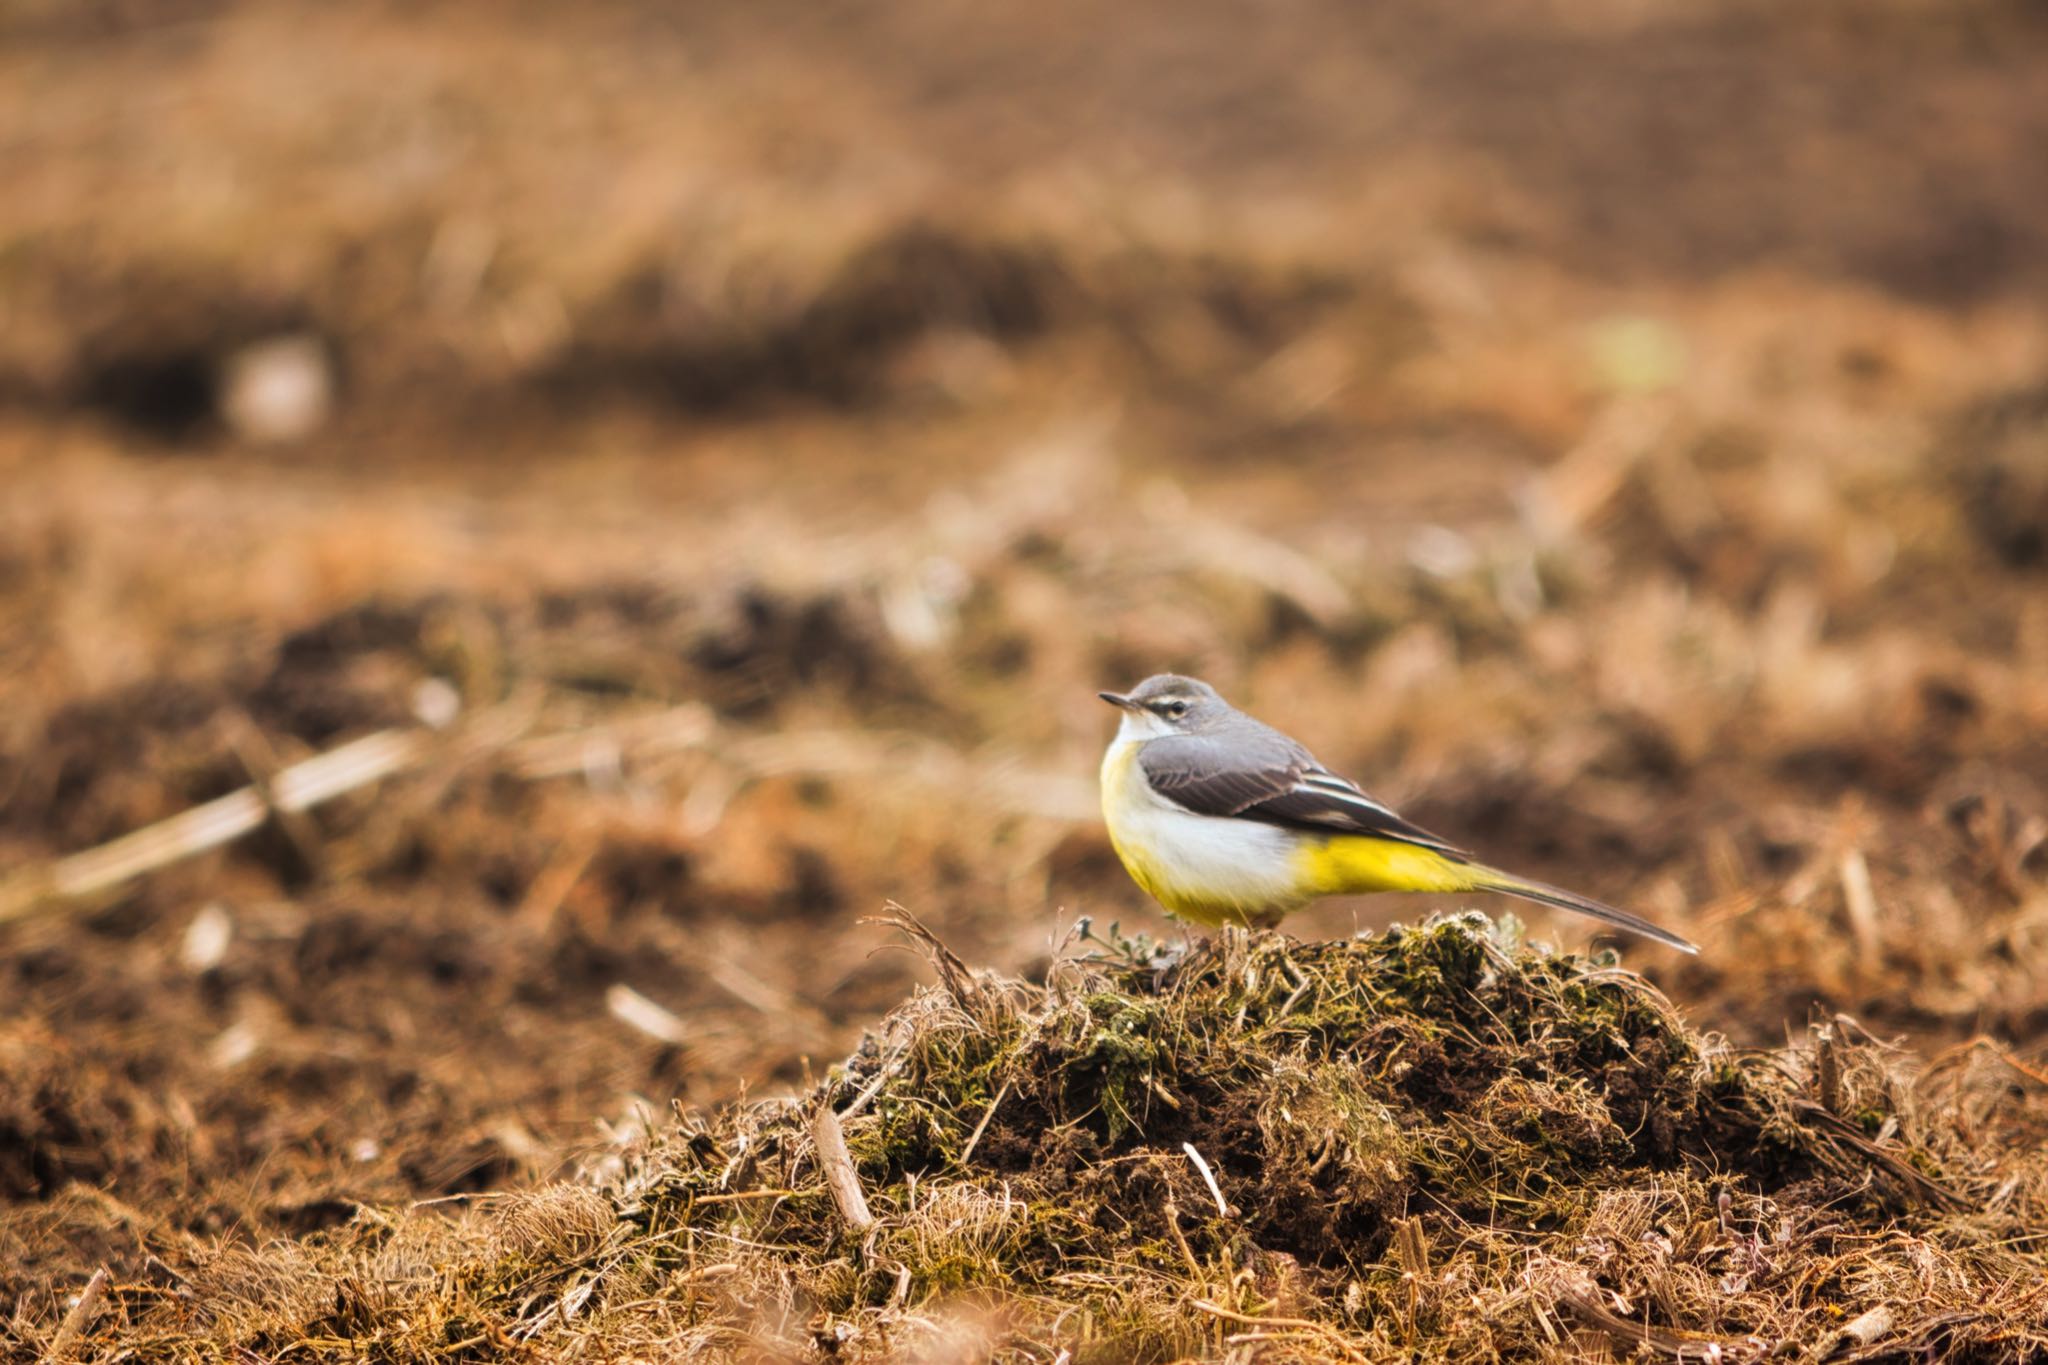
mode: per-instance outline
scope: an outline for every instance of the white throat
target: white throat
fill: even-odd
[[[1177,732],[1164,719],[1147,710],[1124,710],[1116,739],[1118,743],[1129,742],[1140,742],[1169,736]]]

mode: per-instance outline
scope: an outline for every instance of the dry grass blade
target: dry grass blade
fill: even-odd
[[[980,1013],[989,1003],[986,994],[977,982],[967,964],[906,908],[891,901],[882,916],[870,917],[862,922],[881,924],[898,930],[910,938],[924,951],[948,991],[963,1010],[971,1015]]]
[[[107,1268],[101,1267],[95,1272],[81,1291],[50,1340],[44,1359],[54,1365],[68,1361],[100,1307],[109,1278]]]
[[[1880,915],[1867,860],[1860,848],[1852,847],[1842,853],[1839,870],[1845,905],[1860,966],[1866,971],[1875,971],[1881,958]]]
[[[816,1158],[838,1212],[850,1230],[858,1234],[866,1232],[876,1224],[861,1187],[859,1176],[848,1150],[839,1117],[827,1103],[819,1102],[810,1127]]]
[[[296,823],[296,817],[330,800],[420,767],[442,754],[457,764],[510,743],[531,719],[532,697],[516,697],[455,732],[443,734],[428,728],[380,730],[274,772],[243,788],[90,849],[18,873],[0,885],[0,924],[63,903],[87,903],[144,875],[244,837],[274,818]]]
[[[1874,1164],[1922,1201],[1950,1211],[1963,1211],[1973,1206],[1970,1200],[1867,1137],[1843,1119],[1810,1101],[1799,1100],[1792,1103],[1794,1111],[1832,1139],[1849,1147]]]
[[[154,870],[220,846],[261,828],[274,808],[296,813],[416,766],[438,741],[432,732],[420,730],[380,731],[281,770],[267,786],[249,786],[107,843],[22,874],[0,888],[0,922],[22,917],[44,906],[89,899]]]
[[[1159,971],[1136,949],[1072,962],[1054,987],[978,977],[979,1013],[966,1014],[951,984],[917,993],[808,1096],[734,1106],[632,1139],[595,1183],[447,1213],[420,1207],[293,1250],[289,1277],[270,1256],[261,1289],[233,1288],[234,1251],[192,1276],[219,1316],[196,1327],[171,1304],[136,1329],[169,1359],[271,1352],[278,1343],[342,1343],[407,1361],[443,1358],[451,1343],[523,1340],[532,1351],[796,1359],[825,1341],[841,1361],[896,1361],[930,1346],[963,1316],[1075,1359],[1166,1359],[1247,1351],[1281,1358],[1464,1365],[1557,1356],[1599,1336],[1611,1351],[1686,1361],[1945,1351],[1994,1360],[2048,1352],[2048,1266],[2032,1220],[2048,1202],[2048,1162],[2033,1137],[2048,1120],[2048,1096],[2024,1092],[1972,1147],[1910,1105],[1900,1058],[1844,1019],[1833,1024],[1843,1121],[1811,1101],[1809,1052],[1738,1053],[1687,1029],[1667,1001],[1630,973],[1505,942],[1476,916],[1351,940],[1306,944],[1263,933]]]
[[[1010,1089],[1011,1082],[1006,1079],[970,1136],[958,1159],[958,1164],[964,1168],[970,1163],[975,1149]]]
[[[678,1047],[688,1041],[688,1029],[683,1020],[664,1006],[622,983],[615,983],[607,988],[605,998],[607,1010],[617,1019],[653,1039]]]

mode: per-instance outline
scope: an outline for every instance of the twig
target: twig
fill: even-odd
[[[1844,894],[1844,902],[1860,965],[1865,971],[1875,970],[1880,952],[1879,914],[1868,864],[1860,848],[1850,847],[1841,857],[1839,871]]]
[[[669,1283],[677,1286],[701,1283],[714,1279],[722,1278],[741,1271],[743,1267],[735,1262],[723,1262],[716,1264],[680,1271],[671,1276]]]
[[[1428,1248],[1420,1217],[1412,1216],[1398,1220],[1395,1229],[1395,1248],[1403,1272],[1417,1280],[1426,1279],[1431,1271]]]
[[[811,1134],[818,1162],[837,1210],[850,1229],[857,1233],[865,1233],[874,1226],[875,1220],[867,1206],[857,1173],[847,1148],[839,1118],[828,1103],[820,1102],[811,1123]]]
[[[232,715],[228,741],[274,821],[308,869],[318,879],[324,872],[327,860],[318,831],[302,811],[287,810],[275,797],[274,784],[277,774],[285,766],[268,737],[246,713],[238,711]]]
[[[1193,1163],[1205,1182],[1217,1206],[1219,1215],[1226,1219],[1230,1217],[1230,1208],[1222,1193],[1211,1168],[1203,1156],[1191,1142],[1183,1142],[1183,1150]]]
[[[1413,1333],[1420,1312],[1424,1285],[1430,1275],[1429,1252],[1421,1218],[1417,1215],[1401,1218],[1395,1225],[1394,1247],[1397,1261],[1401,1265],[1407,1300],[1407,1329]]]
[[[45,1359],[52,1364],[66,1360],[97,1312],[109,1278],[107,1270],[103,1265],[93,1273],[52,1337]]]
[[[1815,1031],[1816,1081],[1819,1104],[1831,1113],[1839,1113],[1841,1107],[1841,1066],[1835,1030],[1829,1025],[1819,1025]]]
[[[1196,1257],[1179,1224],[1180,1210],[1169,1192],[1165,1200],[1164,1215],[1167,1227],[1177,1247],[1187,1264],[1192,1275],[1199,1281],[1203,1280],[1204,1274],[1201,1264]]]
[[[621,1021],[650,1037],[672,1046],[680,1046],[688,1040],[688,1029],[682,1019],[662,1005],[622,983],[615,983],[607,989],[605,999],[608,1012]]]
[[[52,902],[83,900],[174,862],[215,848],[260,828],[274,811],[300,812],[418,764],[437,738],[425,730],[387,730],[377,732],[279,771],[268,785],[268,800],[260,786],[249,786],[101,845],[29,871],[0,886],[0,923],[19,918]]]
[[[964,1168],[969,1162],[975,1149],[992,1119],[994,1114],[1007,1094],[1010,1087],[1010,1081],[1006,1079],[984,1113],[959,1156],[958,1165]]]
[[[966,757],[926,744],[906,762],[900,746],[878,741],[860,743],[835,734],[760,736],[717,745],[718,731],[708,710],[697,703],[611,725],[528,739],[514,745],[531,709],[509,703],[450,736],[426,728],[379,731],[293,765],[237,791],[96,847],[0,879],[0,924],[21,918],[48,905],[89,899],[166,865],[224,845],[276,818],[290,829],[296,815],[338,796],[417,766],[444,744],[459,753],[511,748],[504,767],[523,780],[539,780],[582,771],[594,746],[615,755],[645,758],[680,751],[709,751],[747,780],[790,772],[837,773],[904,772],[939,785],[957,785],[975,770]],[[1086,819],[1094,804],[1084,785],[1043,773],[1008,773],[979,787],[1009,810],[1064,820]],[[258,776],[265,767],[260,750],[243,749]],[[302,825],[296,833],[310,852],[318,847]]]
[[[1622,1317],[1608,1310],[1589,1295],[1568,1290],[1560,1295],[1560,1302],[1583,1322],[1619,1344],[1644,1347],[1677,1360],[1725,1361],[1735,1357],[1735,1348],[1715,1337],[1654,1327]]]
[[[1293,990],[1283,1002],[1273,1018],[1277,1019],[1285,1018],[1292,1010],[1294,1006],[1310,988],[1313,980],[1298,969],[1283,953],[1279,959],[1280,966],[1294,986]]]

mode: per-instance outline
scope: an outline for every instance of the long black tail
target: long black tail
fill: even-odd
[[[1699,947],[1641,917],[1571,891],[1485,867],[1476,883],[1480,887],[1535,902],[1576,911],[1690,954],[1698,954]]]

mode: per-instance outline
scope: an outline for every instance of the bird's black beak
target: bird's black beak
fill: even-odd
[[[1134,708],[1134,703],[1128,696],[1108,691],[1102,691],[1097,694],[1101,699],[1110,704],[1128,711]]]

